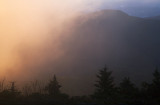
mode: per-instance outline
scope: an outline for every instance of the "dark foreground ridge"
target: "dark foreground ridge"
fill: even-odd
[[[100,69],[98,74],[97,75],[97,80],[95,83],[95,92],[92,94],[88,96],[74,96],[70,97],[66,94],[61,92],[60,89],[62,87],[57,80],[56,76],[54,74],[54,76],[43,88],[40,84],[40,82],[36,81],[29,85],[25,85],[22,89],[16,89],[15,82],[11,82],[11,84],[9,88],[5,87],[3,87],[4,81],[1,82],[0,103],[0,105],[159,105],[160,103],[160,73],[157,67],[153,74],[153,78],[152,83],[149,83],[143,82],[141,88],[137,88],[131,81],[129,77],[125,77],[117,87],[114,83],[114,79],[112,75],[112,72],[110,71],[105,67],[102,69]]]

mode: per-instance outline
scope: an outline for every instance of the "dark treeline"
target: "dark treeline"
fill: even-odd
[[[62,87],[59,83],[55,75],[53,77],[46,85],[42,85],[39,81],[35,81],[28,84],[27,84],[21,88],[23,89],[17,89],[15,85],[15,82],[11,82],[9,87],[4,86],[4,84],[5,80],[1,81],[0,86],[0,105],[160,105],[160,73],[157,67],[153,73],[153,79],[151,83],[143,82],[141,86],[141,87],[138,88],[134,83],[133,84],[129,77],[124,77],[124,78],[120,83],[118,86],[114,84],[114,79],[112,76],[112,72],[107,69],[107,67],[102,68],[104,69],[99,70],[99,72],[96,77],[97,77],[97,80],[94,85],[95,87],[95,92],[89,96],[74,96],[70,97],[70,96],[66,94],[61,92],[60,89]]]

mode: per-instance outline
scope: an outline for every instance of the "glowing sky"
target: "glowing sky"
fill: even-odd
[[[0,75],[3,76],[6,74],[10,77],[11,77],[20,73],[20,69],[22,70],[25,64],[25,68],[32,66],[30,65],[35,65],[47,58],[46,56],[48,53],[47,54],[41,51],[41,49],[46,48],[48,42],[50,42],[48,40],[51,36],[52,40],[51,42],[52,44],[53,49],[49,52],[55,52],[54,54],[54,58],[52,59],[57,59],[57,57],[59,57],[63,51],[60,51],[58,47],[59,41],[60,43],[58,36],[61,31],[61,28],[63,25],[64,20],[77,13],[77,11],[89,10],[93,10],[97,8],[96,7],[100,6],[101,2],[97,2],[96,0],[67,0],[63,1],[55,0],[4,0],[0,0],[0,18],[1,16],[0,23],[0,50],[1,48],[0,57],[0,67],[1,71]],[[35,61],[31,60],[34,56],[37,61]],[[36,54],[39,53],[39,55]],[[32,63],[35,62],[37,63]]]

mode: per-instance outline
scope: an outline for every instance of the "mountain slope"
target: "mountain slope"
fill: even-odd
[[[149,17],[147,17],[147,19],[158,20],[160,20],[160,14],[159,16]]]
[[[64,55],[53,63],[53,61],[44,67],[55,69],[59,71],[64,71],[62,72],[58,72],[66,78],[63,81],[63,85],[66,89],[65,91],[73,95],[88,94],[92,93],[94,89],[93,85],[96,78],[96,74],[99,69],[103,68],[105,64],[109,67],[109,70],[112,70],[114,76],[117,83],[121,81],[125,76],[130,77],[136,84],[140,84],[141,81],[147,80],[151,80],[152,74],[155,68],[155,66],[160,64],[160,31],[159,29],[160,25],[160,21],[148,19],[139,18],[130,16],[121,11],[115,10],[102,10],[104,11],[93,12],[95,13],[82,14],[73,18],[64,24],[64,30],[60,37],[62,41],[60,45]]]
[[[91,13],[79,16],[74,19],[70,24],[68,29],[70,33],[66,33],[71,37],[65,37],[64,45],[65,45],[67,57],[63,60],[70,68],[74,70],[75,75],[87,75],[95,74],[99,68],[102,68],[106,63],[113,72],[117,79],[118,77],[117,81],[125,76],[130,76],[131,78],[135,78],[134,81],[139,81],[148,80],[148,78],[151,78],[155,66],[160,64],[160,33],[159,26],[160,28],[160,21],[150,20],[146,20],[146,19],[129,16],[121,11],[113,10],[103,10],[103,11]],[[68,63],[68,59],[71,61]]]

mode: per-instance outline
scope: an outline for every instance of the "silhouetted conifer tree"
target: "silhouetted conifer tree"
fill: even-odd
[[[160,99],[160,74],[158,70],[158,69],[157,67],[153,74],[154,77],[151,85],[152,90],[151,88],[152,92],[153,97],[158,98],[159,97]]]
[[[52,80],[50,80],[50,81],[46,87],[44,88],[48,91],[49,95],[55,96],[58,96],[61,92],[60,91],[61,85],[59,85],[59,82],[57,80],[55,74]]]
[[[156,68],[155,72],[153,74],[154,78],[153,81],[153,85],[158,88],[160,88],[160,74],[158,70],[158,68]]]
[[[160,71],[159,73],[157,66],[153,74],[153,79],[151,84],[150,82],[150,84],[145,82],[144,81],[143,86],[141,91],[144,96],[145,94],[145,100],[146,98],[148,102],[149,100],[152,101],[159,101],[160,103]]]
[[[120,92],[120,96],[121,94],[123,101],[124,99],[126,103],[127,101],[130,102],[137,98],[138,92],[138,88],[136,88],[134,84],[131,82],[129,77],[125,77],[120,84],[120,88],[119,86]]]
[[[111,71],[107,71],[109,70],[105,67],[103,69],[99,70],[99,74],[97,76],[98,80],[96,84],[95,85],[96,89],[94,95],[93,95],[95,99],[100,100],[102,103],[107,104],[105,103],[110,103],[114,97],[115,87],[114,89],[113,77],[111,76],[112,72]]]

